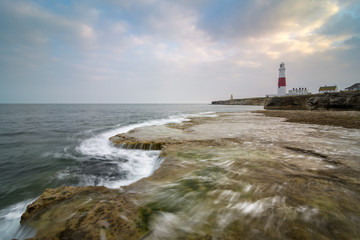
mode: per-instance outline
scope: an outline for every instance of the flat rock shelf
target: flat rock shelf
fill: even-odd
[[[360,163],[360,130],[333,126],[285,122],[284,118],[267,117],[262,113],[221,113],[216,117],[196,118],[184,123],[142,127],[110,138],[109,143],[136,151],[158,151],[161,165],[151,176],[119,189],[109,189],[102,187],[64,187],[46,190],[42,196],[28,207],[22,218],[23,224],[37,229],[36,239],[186,239],[360,239],[360,233]]]

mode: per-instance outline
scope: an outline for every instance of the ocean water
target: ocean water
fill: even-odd
[[[137,127],[182,122],[193,116],[206,116],[218,112],[240,112],[263,109],[262,107],[254,106],[226,106],[199,104],[48,104],[0,104],[0,239],[8,239],[15,238],[22,239],[33,234],[25,229],[20,229],[19,221],[28,204],[35,200],[47,188],[53,188],[65,185],[74,186],[103,186],[114,188],[130,184],[144,177],[151,175],[161,162],[158,151],[149,151],[121,149],[113,146],[108,139],[113,135],[127,132]]]

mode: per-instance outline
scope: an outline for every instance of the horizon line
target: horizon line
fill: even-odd
[[[21,102],[0,102],[0,104],[25,104],[23,105],[28,104],[38,104],[38,105],[42,104],[46,105],[45,104],[64,104],[105,104],[103,105],[108,104],[155,104],[153,105],[158,104],[211,104],[211,102],[207,102],[189,103],[75,103],[63,103],[59,102],[49,103],[39,103],[33,102],[35,103],[29,102],[31,103]]]

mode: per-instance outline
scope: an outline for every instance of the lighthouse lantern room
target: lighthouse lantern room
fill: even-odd
[[[285,71],[286,67],[285,69],[285,64],[282,62],[280,65],[279,71],[278,86],[278,96],[282,96],[286,95],[286,82]]]

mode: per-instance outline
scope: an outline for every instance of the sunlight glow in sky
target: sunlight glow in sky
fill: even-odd
[[[137,0],[133,1],[115,0],[62,0],[58,1],[36,0],[1,0],[0,5],[0,103],[208,103],[213,100],[228,99],[232,93],[235,98],[262,96],[276,92],[279,63],[283,61],[286,65],[287,88],[306,87],[315,94],[321,85],[337,85],[340,90],[360,81],[360,0],[273,0],[184,0],[180,1],[154,0]]]

